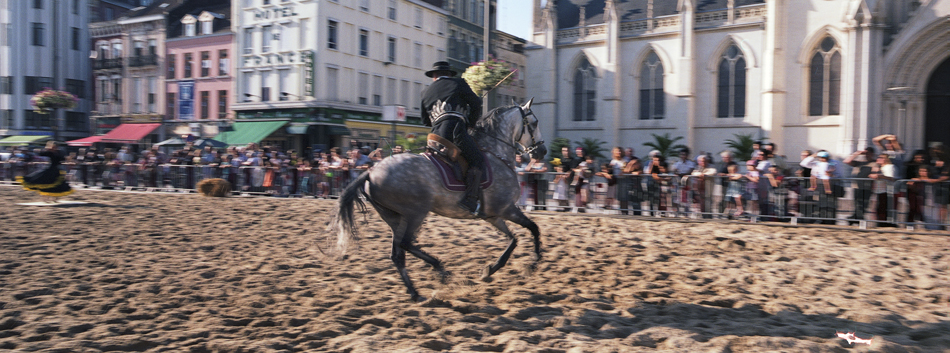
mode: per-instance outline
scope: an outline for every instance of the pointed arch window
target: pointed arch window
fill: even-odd
[[[722,118],[740,118],[745,116],[746,70],[746,63],[741,51],[735,44],[733,44],[725,50],[720,59],[718,70],[717,99],[717,117]]]
[[[594,121],[596,114],[596,75],[593,67],[585,57],[578,66],[574,74],[574,121]]]
[[[815,49],[809,65],[809,116],[840,115],[841,84],[841,49],[831,36],[826,36]]]
[[[659,119],[663,119],[665,112],[665,100],[663,84],[663,67],[659,58],[655,52],[651,52],[641,67],[640,76],[640,120]]]

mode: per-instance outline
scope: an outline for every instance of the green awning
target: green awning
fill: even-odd
[[[0,139],[0,146],[26,146],[32,144],[37,144],[44,143],[51,138],[51,136],[43,135],[15,135]]]
[[[286,127],[286,129],[288,134],[303,135],[307,134],[307,131],[309,126],[307,125],[292,125]]]
[[[238,146],[245,145],[249,143],[258,143],[271,134],[288,123],[287,121],[266,121],[244,122],[239,121],[232,124],[233,131],[221,132],[212,139],[225,143],[230,146]]]

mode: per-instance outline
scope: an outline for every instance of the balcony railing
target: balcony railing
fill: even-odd
[[[137,56],[129,57],[129,67],[137,67],[153,65],[158,65],[158,55],[144,55],[142,56]]]
[[[120,68],[123,66],[123,62],[122,58],[111,58],[109,59],[98,59],[94,61],[94,70]]]

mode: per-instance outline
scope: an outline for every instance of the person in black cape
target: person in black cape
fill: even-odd
[[[37,192],[44,197],[44,201],[53,203],[56,202],[56,198],[66,196],[74,192],[65,179],[66,172],[59,167],[64,159],[55,141],[49,141],[44,149],[39,155],[49,158],[50,163],[46,168],[34,172],[22,177],[18,176],[16,179],[22,186],[25,189]]]
[[[432,70],[427,71],[425,75],[433,79],[433,83],[421,93],[421,102],[422,116],[424,124],[432,127],[431,133],[435,134],[452,142],[460,149],[461,155],[469,164],[469,168],[465,176],[466,189],[463,198],[459,203],[460,207],[474,214],[479,214],[479,183],[484,167],[484,163],[472,137],[468,133],[468,127],[474,125],[480,118],[482,109],[481,98],[473,92],[464,79],[456,77],[456,73],[445,60],[434,63]]]

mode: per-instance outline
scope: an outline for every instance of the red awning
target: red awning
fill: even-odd
[[[75,140],[67,141],[67,145],[71,146],[86,147],[91,146],[93,143],[100,142],[104,135],[97,135],[95,136],[91,136],[84,138]]]
[[[101,137],[101,142],[118,143],[133,143],[140,140],[157,128],[163,124],[158,123],[151,124],[122,124]]]

